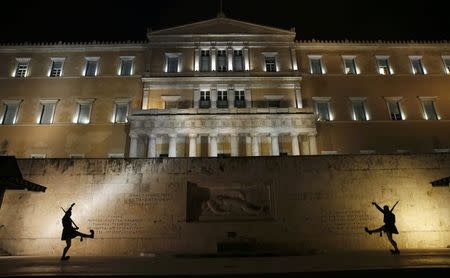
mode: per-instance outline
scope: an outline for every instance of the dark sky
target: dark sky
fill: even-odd
[[[230,18],[287,29],[295,26],[298,39],[375,39],[394,40],[417,39],[429,40],[450,39],[450,12],[443,6],[444,0],[402,1],[395,0],[361,1],[340,0],[332,1],[275,0],[269,1],[257,0],[223,0],[223,11]],[[54,2],[35,1],[25,4],[20,1],[11,1],[8,8],[2,7],[2,14],[0,18],[0,41],[5,42],[83,41],[96,40],[145,40],[146,27],[150,27],[154,30],[212,18],[217,15],[220,0],[188,0],[106,1],[60,1]]]

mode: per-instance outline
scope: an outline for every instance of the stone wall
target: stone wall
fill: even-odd
[[[4,195],[0,213],[0,247],[14,255],[60,255],[65,244],[60,238],[62,210],[75,201],[72,218],[85,233],[92,228],[96,231],[96,239],[74,240],[69,254],[78,255],[137,255],[142,252],[157,253],[216,253],[220,243],[239,243],[251,251],[292,252],[365,250],[390,248],[386,237],[364,234],[364,226],[375,228],[382,224],[382,215],[371,205],[372,201],[392,206],[399,199],[395,212],[400,235],[395,236],[400,248],[443,248],[450,244],[450,192],[448,186],[434,187],[429,182],[450,176],[450,154],[431,154],[426,155],[356,155],[277,157],[138,159],[25,159],[18,161],[25,179],[47,186],[46,193],[7,190]]]

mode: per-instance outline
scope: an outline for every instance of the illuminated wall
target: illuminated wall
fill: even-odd
[[[165,159],[73,159],[18,160],[25,179],[47,186],[47,192],[9,191],[5,193],[0,212],[0,247],[15,255],[60,255],[65,242],[60,240],[62,211],[60,207],[66,208],[73,202],[77,203],[73,211],[73,220],[86,232],[92,227],[96,232],[96,239],[74,240],[69,254],[76,255],[137,255],[143,252],[213,253],[217,251],[217,243],[233,240],[247,241],[256,250],[277,250],[305,252],[325,250],[386,250],[390,247],[385,237],[365,234],[363,228],[367,226],[374,228],[382,225],[382,216],[370,203],[374,201],[390,205],[401,200],[395,210],[399,235],[395,236],[400,248],[444,248],[450,244],[449,187],[432,187],[430,182],[450,175],[450,155],[444,154],[426,155],[366,155],[289,157]],[[234,239],[227,238],[227,232],[235,232],[238,236]],[[223,206],[211,209],[215,202]]]

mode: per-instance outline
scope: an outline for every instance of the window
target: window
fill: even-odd
[[[133,74],[133,61],[134,57],[120,57],[121,60],[120,73],[121,76],[129,76]]]
[[[54,116],[56,104],[58,100],[41,100],[41,106],[42,106],[39,120],[39,124],[52,124],[54,120]]]
[[[211,71],[210,50],[201,50],[200,63],[200,71],[205,72]]]
[[[39,154],[32,154],[31,153],[30,158],[35,159],[44,159],[46,158],[46,154],[45,153],[41,153]]]
[[[420,56],[409,56],[410,60],[413,74],[420,75],[426,74],[425,68],[423,66],[422,61],[422,57]]]
[[[265,56],[265,68],[267,72],[275,72],[277,71],[276,64],[276,57],[274,56]]]
[[[130,99],[125,99],[123,100],[116,100],[115,103],[114,122],[115,123],[125,123],[127,122],[128,108]]]
[[[3,112],[1,115],[0,123],[4,125],[11,125],[16,123],[17,113],[18,115],[19,106],[21,102],[20,100],[5,100],[4,103],[4,107]]]
[[[323,69],[321,60],[321,56],[309,56],[310,60],[310,68],[311,74],[323,74]]]
[[[89,124],[90,122],[90,118],[92,107],[93,99],[88,99],[90,100],[80,100],[78,101],[77,110],[77,116],[76,123],[81,124]]]
[[[122,153],[109,153],[108,156],[108,158],[124,158],[124,154]]]
[[[27,77],[28,73],[28,69],[31,58],[16,58],[16,61],[17,63],[14,77]]]
[[[356,65],[355,57],[345,56],[343,56],[344,62],[344,73],[347,74],[358,74],[357,70]]]
[[[356,121],[366,121],[367,119],[366,111],[365,106],[365,99],[363,98],[350,98],[351,102],[352,102],[353,118]]]
[[[234,50],[233,53],[233,70],[239,72],[243,71],[244,70],[244,66],[243,51],[241,50]]]
[[[210,100],[210,91],[200,91],[200,100],[199,107],[202,108],[210,108],[211,105]]]
[[[166,53],[166,72],[169,73],[175,73],[180,72],[180,67],[181,53]]]
[[[86,57],[86,66],[84,74],[84,76],[96,76],[97,74],[98,60],[100,59],[97,57]]]
[[[85,157],[84,154],[71,154],[68,156],[72,159],[81,159]]]
[[[447,74],[450,74],[450,56],[442,56],[444,68],[444,72]]]
[[[217,65],[216,63],[217,71],[220,72],[226,72],[227,70],[227,55],[226,50],[218,50],[217,53]]]
[[[318,116],[318,120],[321,121],[329,121],[331,120],[330,107],[330,98],[326,97],[321,97],[319,98],[313,98],[313,99],[315,102],[316,113]]]
[[[377,152],[375,150],[367,149],[365,150],[360,150],[360,154],[374,154]]]
[[[245,96],[245,91],[243,90],[235,90],[235,102],[234,104],[236,108],[244,108],[246,107]]]
[[[392,73],[389,62],[389,57],[387,56],[376,56],[377,63],[378,67],[378,70],[379,74],[384,75],[388,75],[392,74]]]
[[[388,99],[387,101],[389,113],[390,113],[391,120],[403,120],[402,112],[401,110],[400,103],[400,99]]]
[[[52,63],[50,72],[49,76],[52,77],[57,77],[62,76],[63,72],[63,67],[65,59],[66,58],[50,58],[52,59]]]
[[[422,106],[424,115],[424,118],[427,120],[437,120],[439,119],[438,114],[436,108],[435,102],[435,98],[425,97],[419,97],[419,98],[421,101]]]
[[[225,90],[219,90],[218,93],[217,107],[220,108],[228,108],[228,104],[227,91]]]

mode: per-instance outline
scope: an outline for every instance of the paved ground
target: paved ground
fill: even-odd
[[[13,256],[7,257],[0,257],[0,276],[29,276],[33,275],[42,276],[137,276],[180,276],[205,277],[209,276],[218,277],[233,276],[256,277],[320,277],[324,276],[341,277],[358,277],[370,275],[403,277],[403,275],[416,274],[437,277],[450,277],[450,249],[441,249],[437,250],[411,250],[403,251],[401,255],[393,256],[386,252],[361,252],[325,254],[299,256],[247,257],[175,256],[165,255],[130,257],[72,257],[70,261],[62,262],[56,257]]]

